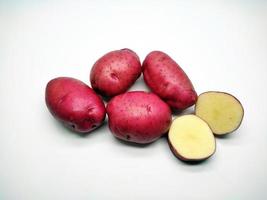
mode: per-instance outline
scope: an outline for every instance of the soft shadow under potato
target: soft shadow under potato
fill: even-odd
[[[150,143],[143,144],[127,141],[123,140],[116,137],[113,137],[113,140],[117,141],[115,142],[123,145],[125,145],[138,148],[146,148],[153,145],[156,141],[154,141]]]

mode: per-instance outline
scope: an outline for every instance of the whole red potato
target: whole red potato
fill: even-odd
[[[164,102],[155,94],[141,91],[135,91],[133,92],[128,92],[117,96],[111,99],[111,100],[107,105],[107,112],[109,119],[109,127],[114,136],[120,139],[131,142],[143,144],[150,143],[154,141],[160,137],[168,131],[172,119],[170,107]]]
[[[91,70],[90,75],[90,80],[92,88],[99,93],[104,96],[110,97],[126,92],[133,84],[138,78],[142,72],[141,64],[139,58],[136,53],[129,49],[122,49],[118,50],[112,51],[106,54],[96,61]]]
[[[96,128],[102,124],[105,118],[106,113],[104,104],[101,98],[88,86],[82,82],[76,79],[67,77],[58,77],[49,81],[46,87],[45,96],[46,104],[49,110],[54,117],[59,120],[72,129],[78,132],[89,132]]]
[[[182,110],[194,105],[197,99],[197,95],[192,84],[190,80],[186,74],[178,64],[169,56],[165,53],[160,51],[153,51],[147,55],[143,63],[142,68],[145,82],[153,92],[163,99],[168,105],[175,109]]]

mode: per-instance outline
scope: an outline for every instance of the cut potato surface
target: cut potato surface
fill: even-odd
[[[181,159],[187,161],[198,161],[206,159],[212,155],[215,151],[216,147],[215,139],[213,134],[210,128],[207,123],[200,118],[194,115],[185,115],[175,119],[172,123],[169,131],[168,138],[171,149],[176,156]]]
[[[233,132],[235,130],[239,127],[242,121],[243,116],[244,112],[243,108],[240,102],[233,96],[227,93],[221,92],[206,92],[199,95],[196,105],[195,110],[195,114],[207,122],[215,135],[222,135]]]

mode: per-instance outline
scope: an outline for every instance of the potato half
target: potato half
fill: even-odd
[[[195,110],[195,114],[207,122],[215,135],[224,135],[232,132],[237,129],[240,125],[242,121],[244,113],[243,107],[239,100],[232,95],[224,92],[216,92],[210,91],[212,92],[206,92],[199,95],[196,105]]]
[[[194,115],[185,115],[175,119],[172,123],[168,135],[168,139],[170,147],[173,153],[180,159],[186,161],[200,161],[208,158],[214,154],[216,148],[216,144],[214,136],[211,129],[205,121],[198,117]]]

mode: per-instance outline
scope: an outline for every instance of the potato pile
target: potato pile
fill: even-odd
[[[244,110],[239,100],[230,94],[224,92],[212,91],[203,93],[198,96],[191,81],[181,67],[169,56],[165,53],[160,51],[154,51],[148,54],[142,64],[137,54],[133,51],[129,49],[122,49],[109,52],[97,60],[93,66],[90,73],[90,81],[92,88],[79,80],[68,77],[60,77],[50,80],[47,84],[45,94],[46,105],[53,116],[71,129],[78,133],[86,133],[90,132],[103,124],[106,114],[108,115],[108,123],[111,133],[117,138],[126,141],[141,144],[147,144],[153,142],[165,134],[168,134],[168,142],[171,150],[175,156],[184,161],[199,161],[204,160],[213,155],[216,149],[216,141],[214,135],[222,136],[232,132],[240,126],[244,114]],[[146,84],[152,92],[138,91],[126,92],[134,83],[138,79],[142,73]],[[195,104],[195,113],[186,115],[178,116],[172,122],[172,111],[181,111]],[[108,100],[106,108],[102,97]]]

